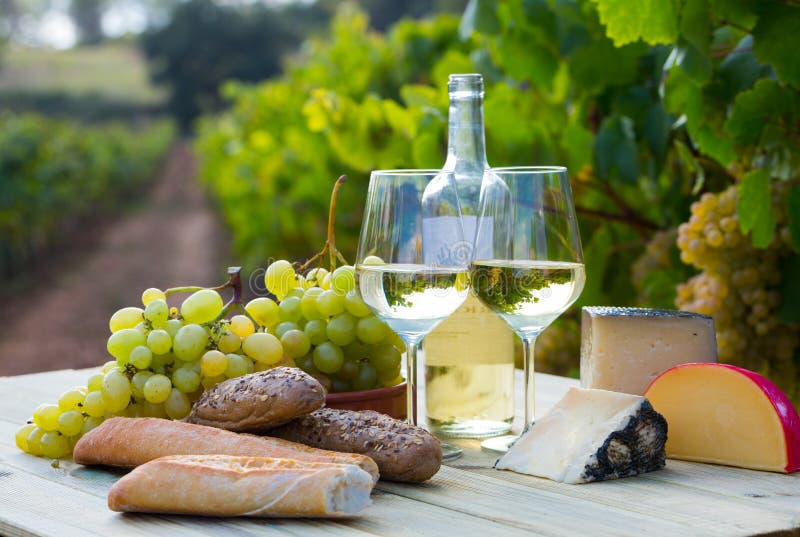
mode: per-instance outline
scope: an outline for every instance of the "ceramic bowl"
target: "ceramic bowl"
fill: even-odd
[[[326,407],[345,410],[374,410],[401,420],[406,420],[406,402],[407,382],[390,387],[359,391],[336,393],[329,393],[326,398]]]

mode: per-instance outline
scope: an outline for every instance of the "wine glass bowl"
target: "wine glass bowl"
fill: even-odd
[[[492,169],[492,174],[505,184],[507,189],[495,189],[494,193],[482,192],[475,244],[475,253],[470,268],[471,291],[477,298],[498,315],[521,337],[523,342],[525,374],[525,429],[529,428],[534,416],[533,352],[536,337],[577,299],[584,287],[585,275],[579,231],[566,167],[510,167]],[[497,451],[505,451],[514,437],[498,437],[484,442],[483,447]]]

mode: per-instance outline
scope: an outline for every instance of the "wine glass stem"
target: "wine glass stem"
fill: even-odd
[[[417,411],[417,355],[418,343],[410,339],[406,342],[406,366],[407,398],[407,422],[413,425],[417,425],[418,414]]]
[[[534,366],[534,354],[536,335],[531,336],[525,336],[521,339],[523,343],[524,361],[524,425],[523,432],[527,431],[534,419],[535,403]]]

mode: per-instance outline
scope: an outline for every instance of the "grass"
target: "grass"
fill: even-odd
[[[146,60],[134,44],[117,42],[93,47],[80,47],[61,51],[43,48],[20,48],[10,47],[4,52],[0,65],[0,92],[21,90],[45,93],[62,92],[74,95],[98,94],[112,99],[143,104],[155,104],[163,101],[164,93],[149,82]]]

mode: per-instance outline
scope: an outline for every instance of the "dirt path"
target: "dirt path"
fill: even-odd
[[[0,376],[56,369],[86,367],[102,364],[109,359],[105,350],[109,318],[118,308],[131,305],[140,306],[141,291],[149,287],[166,288],[179,285],[206,285],[223,282],[229,258],[223,231],[195,179],[194,158],[185,142],[174,146],[149,194],[146,202],[137,204],[133,210],[106,224],[103,229],[86,230],[99,235],[89,245],[87,251],[68,252],[65,267],[59,264],[60,258],[49,260],[51,270],[45,272],[53,281],[39,282],[31,293],[0,302]]]

